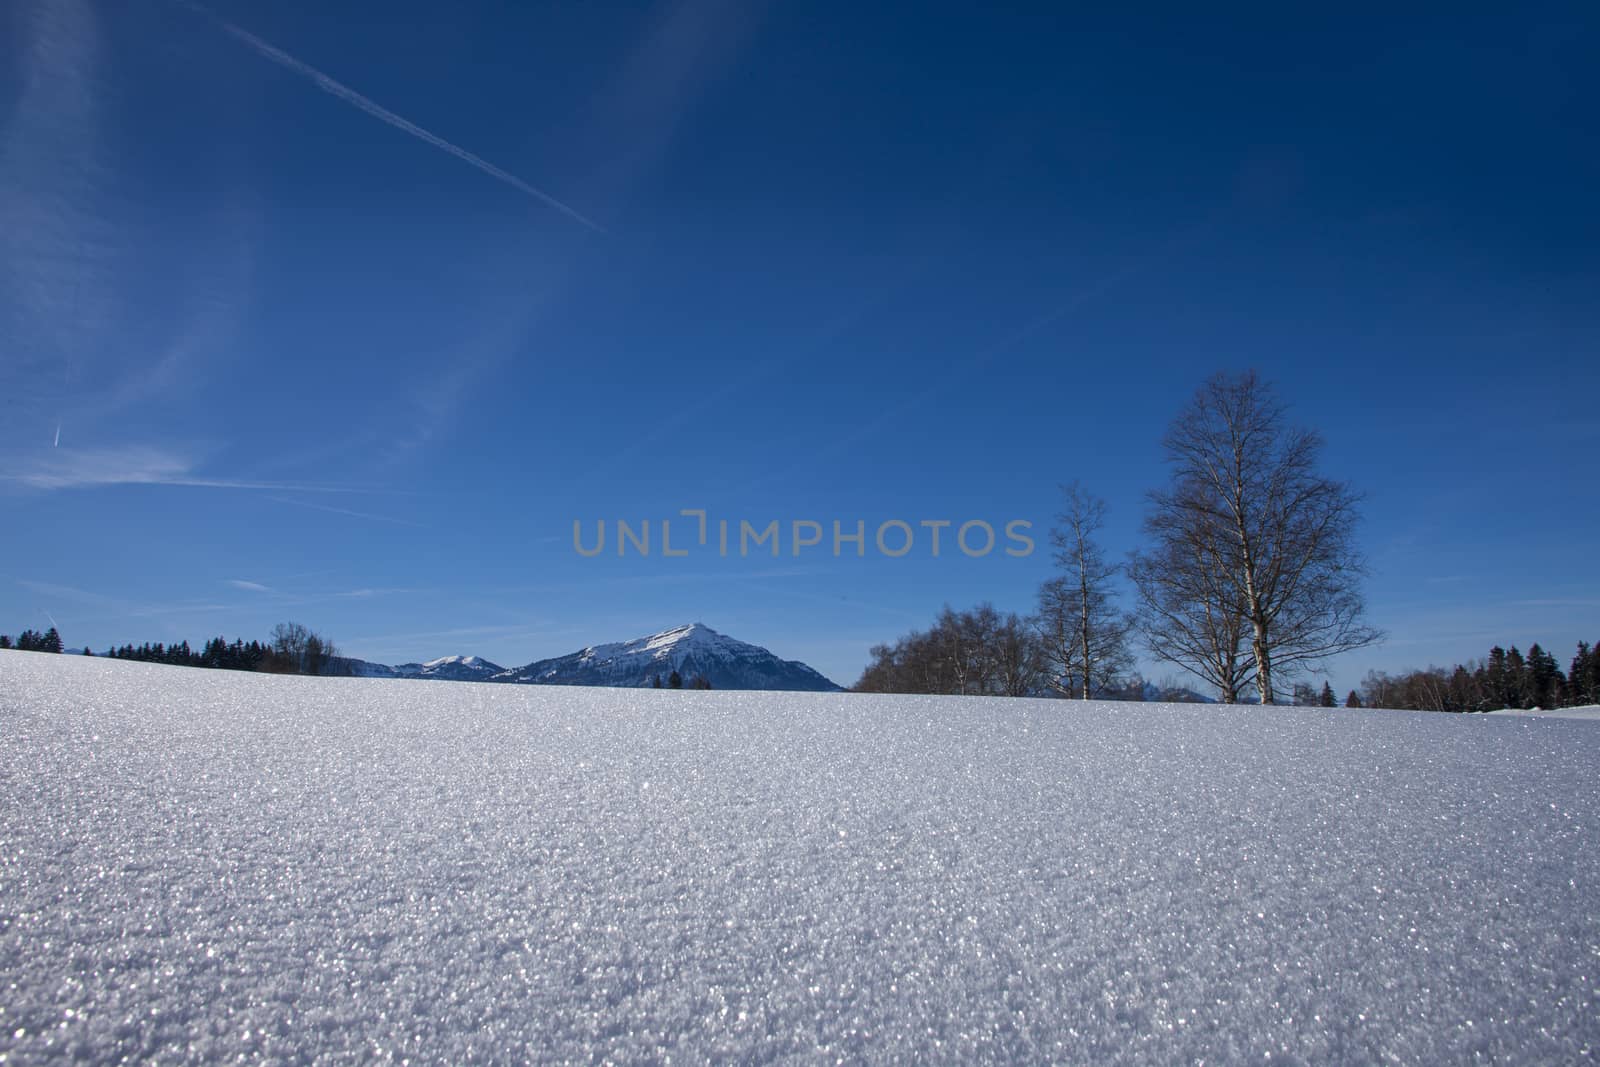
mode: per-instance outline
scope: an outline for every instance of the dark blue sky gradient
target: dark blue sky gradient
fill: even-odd
[[[1599,11],[1589,4],[1201,8],[737,3],[719,0],[627,5],[222,2],[211,16],[159,1],[23,0],[0,11],[0,283],[1,631],[58,622],[70,644],[260,633],[283,617],[325,629],[351,654],[392,661],[474,652],[508,665],[697,619],[853,682],[870,645],[927,622],[944,602],[1028,609],[1048,556],[799,558],[580,559],[570,545],[572,520],[660,519],[697,506],[732,520],[1031,519],[1042,542],[1059,483],[1078,478],[1111,503],[1108,551],[1132,549],[1165,424],[1210,372],[1256,366],[1327,440],[1326,469],[1366,491],[1371,613],[1392,640],[1334,666],[1341,691],[1367,670],[1467,659],[1495,642],[1543,642],[1565,661],[1576,639],[1600,639],[1600,587],[1589,564],[1600,519],[1593,483],[1600,327]],[[601,233],[317,87],[229,34],[233,24],[598,222]]]

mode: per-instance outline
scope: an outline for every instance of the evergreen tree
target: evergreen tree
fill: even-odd
[[[63,651],[63,644],[56,627],[51,626],[42,637],[39,650],[44,652],[58,654]]]
[[[1591,647],[1588,643],[1580,641],[1568,675],[1568,703],[1577,706],[1600,703],[1600,651]]]
[[[1516,646],[1512,646],[1505,656],[1505,670],[1508,701],[1500,707],[1525,709],[1532,706],[1528,698],[1529,691],[1526,661]]]
[[[1325,680],[1323,687],[1319,696],[1319,703],[1321,707],[1328,708],[1332,708],[1337,706],[1337,698],[1329,682]]]
[[[1549,708],[1558,706],[1565,681],[1553,656],[1544,651],[1537,642],[1530,647],[1527,662],[1527,697],[1530,707]]]
[[[1360,698],[1355,690],[1351,690],[1348,694],[1345,703],[1345,708],[1359,708],[1363,706]]]
[[[1487,663],[1484,669],[1484,683],[1486,702],[1491,706],[1484,710],[1495,710],[1512,707],[1513,687],[1507,664],[1507,654],[1504,649],[1497,645],[1490,650]]]
[[[0,649],[12,649],[12,640],[8,635],[0,634]]]
[[[682,677],[677,670],[673,670],[668,677],[667,684],[670,689],[681,689],[683,685]]]

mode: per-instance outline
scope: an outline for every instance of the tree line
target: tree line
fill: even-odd
[[[1495,645],[1485,659],[1443,668],[1432,666],[1395,675],[1372,670],[1361,683],[1360,692],[1350,692],[1347,705],[1450,712],[1478,712],[1505,709],[1559,708],[1600,704],[1600,650],[1581,640],[1566,672],[1562,671],[1555,657],[1534,642],[1525,656],[1514,644],[1509,650]]]
[[[201,668],[315,675],[328,673],[339,655],[333,641],[298,623],[288,622],[276,625],[267,641],[235,639],[231,644],[222,635],[208,640],[198,652],[192,649],[186,639],[174,644],[155,642],[108,647],[102,655],[109,658]],[[0,649],[62,653],[64,644],[53,626],[43,635],[27,629],[14,642],[8,635],[0,635]],[[83,655],[94,655],[86,647]]]
[[[64,648],[56,627],[52,626],[42,634],[30,629],[25,630],[14,640],[8,635],[0,634],[0,649],[9,649],[53,653],[61,653]]]
[[[945,608],[933,627],[876,647],[856,688],[862,691],[1094,697],[1129,696],[1135,640],[1155,658],[1214,688],[1223,702],[1236,703],[1250,690],[1262,704],[1276,703],[1292,679],[1317,668],[1327,657],[1376,643],[1384,634],[1365,622],[1361,583],[1366,567],[1355,542],[1359,496],[1345,483],[1326,477],[1317,470],[1322,440],[1314,431],[1293,425],[1272,387],[1253,372],[1212,376],[1170,424],[1162,443],[1169,482],[1149,495],[1143,527],[1146,542],[1120,563],[1108,559],[1100,543],[1106,504],[1076,483],[1064,487],[1064,505],[1050,536],[1056,573],[1039,588],[1034,609],[1028,616],[1000,613],[987,603],[964,613]],[[1131,612],[1118,604],[1117,577],[1126,576],[1135,594]]]
[[[674,669],[666,676],[665,682],[659,673],[653,675],[650,684],[651,688],[684,689],[686,684],[685,680],[678,670]],[[698,674],[687,682],[687,687],[693,690],[711,690],[714,686],[704,675]]]

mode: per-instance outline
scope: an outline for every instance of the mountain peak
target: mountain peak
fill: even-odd
[[[590,646],[568,655],[539,661],[502,673],[495,680],[521,683],[647,687],[676,671],[686,682],[697,677],[705,678],[717,689],[836,691],[839,687],[802,662],[782,660],[765,648],[731,638],[697,621],[624,642]]]
[[[639,639],[650,649],[656,649],[681,646],[686,644],[697,645],[711,644],[731,640],[700,622],[692,622]]]
[[[456,665],[469,667],[481,665],[486,662],[479,657],[472,655],[450,655],[428,661],[421,666],[428,668],[433,668]]]

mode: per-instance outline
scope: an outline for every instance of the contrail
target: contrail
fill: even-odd
[[[61,428],[59,421],[56,430],[54,440],[54,447],[59,447]]]
[[[208,18],[220,28],[267,59],[307,79],[323,91],[352,105],[364,112],[463,161],[496,179],[557,210],[594,231],[605,233],[604,228],[568,205],[476,155],[410,122],[343,84],[240,27],[229,22],[197,3],[178,0],[182,5]]]

